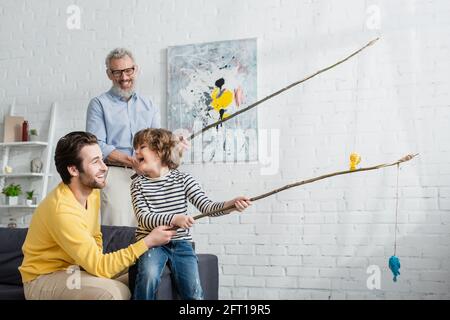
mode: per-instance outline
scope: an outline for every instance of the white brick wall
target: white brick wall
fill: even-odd
[[[324,180],[262,200],[244,214],[200,221],[194,231],[198,251],[218,254],[220,266],[220,298],[236,299],[450,299],[450,108],[449,104],[450,82],[450,4],[446,1],[374,1],[279,0],[177,1],[173,0],[131,1],[24,1],[2,0],[0,8],[0,117],[7,113],[11,101],[16,100],[17,113],[25,115],[35,127],[45,132],[51,103],[57,101],[60,107],[57,122],[56,137],[73,130],[83,130],[87,105],[90,98],[108,89],[110,85],[104,73],[103,60],[109,49],[124,45],[135,52],[142,71],[139,81],[140,92],[152,97],[161,110],[165,123],[166,85],[166,47],[174,45],[254,37],[258,37],[258,93],[261,98],[343,57],[376,36],[383,37],[376,45],[344,64],[263,104],[259,108],[260,129],[280,129],[280,168],[276,175],[262,176],[259,164],[229,165],[222,164],[186,165],[183,169],[199,179],[213,199],[227,199],[242,193],[252,196],[297,180],[347,168],[348,156],[353,149],[361,153],[364,166],[395,160],[410,152],[419,152],[421,156],[402,166],[400,174],[400,197],[398,251],[402,264],[400,280],[394,284],[386,263],[393,250],[396,168]],[[81,9],[81,30],[68,30],[66,7],[76,3]],[[381,290],[369,290],[366,286],[368,265],[378,265],[381,269]],[[27,165],[23,158],[14,155],[18,165]],[[9,220],[8,212],[1,212],[3,224]],[[374,11],[378,9],[380,20],[373,19]],[[27,226],[28,218],[18,221]]]

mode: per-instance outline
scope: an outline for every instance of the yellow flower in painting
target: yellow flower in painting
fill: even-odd
[[[230,106],[233,101],[234,97],[234,92],[227,89],[223,88],[225,81],[222,77],[215,82],[215,87],[211,95],[211,105],[214,110],[219,113],[220,120],[229,117],[229,114],[225,113],[228,106]]]
[[[211,95],[212,103],[211,101],[211,106],[219,113],[221,109],[225,110],[233,101],[233,96],[234,96],[233,92],[227,89],[220,90],[220,89],[216,87],[213,91]]]

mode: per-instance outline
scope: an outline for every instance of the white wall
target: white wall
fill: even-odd
[[[363,167],[394,160],[410,152],[420,152],[419,157],[401,167],[398,248],[402,266],[399,281],[394,284],[386,262],[393,252],[396,168],[333,178],[288,191],[258,202],[245,214],[200,221],[194,230],[198,251],[218,254],[220,266],[220,298],[305,299],[397,299],[450,298],[450,109],[449,105],[450,73],[450,4],[446,1],[327,1],[323,0],[179,1],[170,0],[150,1],[28,1],[0,0],[0,117],[7,113],[10,103],[15,99],[17,113],[26,115],[32,124],[45,131],[51,102],[58,101],[57,138],[72,130],[83,130],[87,105],[90,98],[108,89],[110,85],[104,73],[104,57],[112,47],[125,46],[134,51],[142,70],[139,86],[141,92],[150,96],[161,109],[165,122],[166,86],[166,47],[173,45],[258,37],[258,94],[261,98],[341,58],[377,36],[382,38],[376,45],[344,64],[259,106],[260,129],[277,129],[280,133],[280,165],[276,175],[261,175],[261,164],[227,165],[223,164],[189,165],[182,168],[198,178],[213,199],[228,199],[239,194],[255,195],[297,180],[347,168],[347,158],[354,149],[363,156]],[[81,30],[68,30],[66,7],[76,3],[81,9]],[[381,290],[370,290],[366,288],[367,269],[371,264],[381,267]],[[9,219],[3,211],[3,223]]]

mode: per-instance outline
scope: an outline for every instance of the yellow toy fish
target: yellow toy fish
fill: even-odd
[[[350,170],[356,170],[356,166],[360,163],[361,159],[360,155],[358,153],[354,152],[352,152],[350,156]]]

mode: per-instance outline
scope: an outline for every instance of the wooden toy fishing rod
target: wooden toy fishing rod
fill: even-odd
[[[245,112],[274,97],[292,88],[313,78],[318,75],[331,69],[343,63],[361,52],[368,47],[373,45],[380,38],[376,38],[371,41],[359,49],[352,53],[346,57],[329,66],[319,70],[312,74],[283,88],[256,102],[234,113],[229,116],[211,124],[206,126],[200,130],[192,134],[188,139],[191,140],[197,136],[208,130],[217,126],[218,125],[230,120],[235,117]]]
[[[335,172],[323,175],[313,178],[301,181],[286,185],[282,187],[260,195],[250,198],[250,201],[256,201],[286,190],[292,188],[311,183],[321,180],[329,178],[335,176],[348,174],[366,171],[375,170],[398,165],[401,163],[411,160],[419,154],[410,154],[403,157],[397,161],[392,163],[388,163],[380,164],[375,166],[351,170],[341,171]],[[234,204],[220,209],[214,210],[210,212],[194,216],[194,220],[196,220],[204,217],[213,216],[214,214],[236,208]]]

